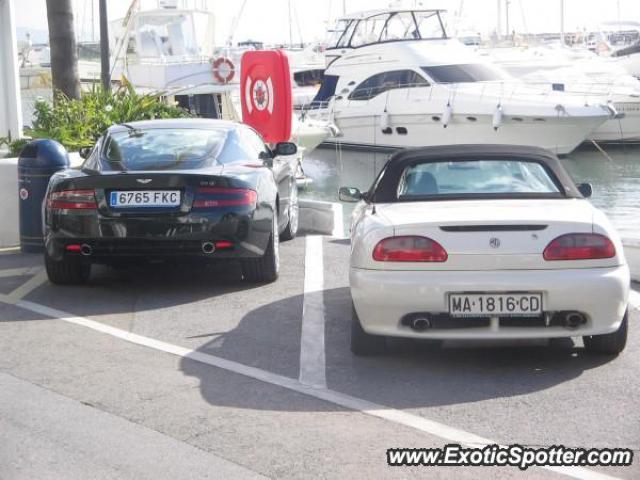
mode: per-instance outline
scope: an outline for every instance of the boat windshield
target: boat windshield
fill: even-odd
[[[406,40],[442,39],[447,38],[441,16],[444,12],[437,10],[426,10],[424,11],[397,11],[385,12],[358,19],[341,19],[329,33],[328,48],[358,47],[372,44]]]
[[[327,31],[328,36],[326,41],[328,45],[333,46],[337,45],[345,31],[352,21],[353,20],[347,19],[339,19],[333,29]]]
[[[491,81],[503,81],[512,79],[508,74],[498,67],[490,64],[459,64],[455,65],[442,65],[426,67],[421,68],[435,83],[467,83]]]

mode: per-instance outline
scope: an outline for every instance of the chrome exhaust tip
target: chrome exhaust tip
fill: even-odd
[[[84,256],[91,256],[92,254],[92,248],[91,246],[87,244],[83,244],[80,249],[80,253]]]
[[[411,328],[416,331],[424,331],[432,327],[431,321],[428,318],[424,317],[417,317],[411,321]]]
[[[570,312],[565,315],[564,324],[565,328],[571,329],[575,329],[582,325],[586,323],[586,318],[582,313],[576,312]]]
[[[211,254],[215,252],[215,246],[213,243],[209,242],[204,242],[202,245],[202,252],[205,254]]]

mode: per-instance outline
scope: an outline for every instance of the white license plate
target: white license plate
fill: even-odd
[[[109,203],[111,207],[117,208],[130,207],[175,207],[180,205],[181,197],[179,190],[146,190],[142,191],[114,191],[110,193],[110,199]]]
[[[543,311],[542,298],[542,294],[538,293],[481,294],[471,293],[451,293],[449,296],[449,313],[453,316],[532,316],[541,315]]]

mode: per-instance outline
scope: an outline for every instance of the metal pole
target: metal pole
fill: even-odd
[[[505,4],[506,24],[506,34],[508,39],[511,38],[511,32],[509,22],[509,12],[510,0],[505,0]]]
[[[107,92],[111,92],[110,54],[109,51],[108,17],[107,19],[107,0],[99,0],[100,39],[101,65],[101,78],[102,88]]]
[[[560,28],[561,26],[560,34],[561,46],[564,47],[565,45],[565,31],[564,10],[564,0],[560,0],[560,24],[561,22]]]
[[[288,5],[289,26],[289,47],[293,47],[292,23],[292,7],[291,0],[289,0]]]
[[[497,39],[500,40],[502,36],[502,0],[497,0],[497,26],[496,24]]]
[[[91,0],[91,41],[95,43],[95,19],[94,4],[94,0]]]
[[[621,11],[620,0],[617,0],[617,19],[619,23],[621,19]]]

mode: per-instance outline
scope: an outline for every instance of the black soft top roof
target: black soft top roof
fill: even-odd
[[[540,164],[548,171],[560,190],[563,197],[571,198],[583,198],[577,189],[573,181],[557,156],[550,151],[537,147],[505,145],[470,145],[452,145],[416,148],[403,150],[393,155],[383,168],[380,175],[369,192],[370,199],[376,202],[385,203],[398,201],[397,190],[400,178],[407,167],[422,163],[448,162],[482,160],[517,160],[535,162]]]

